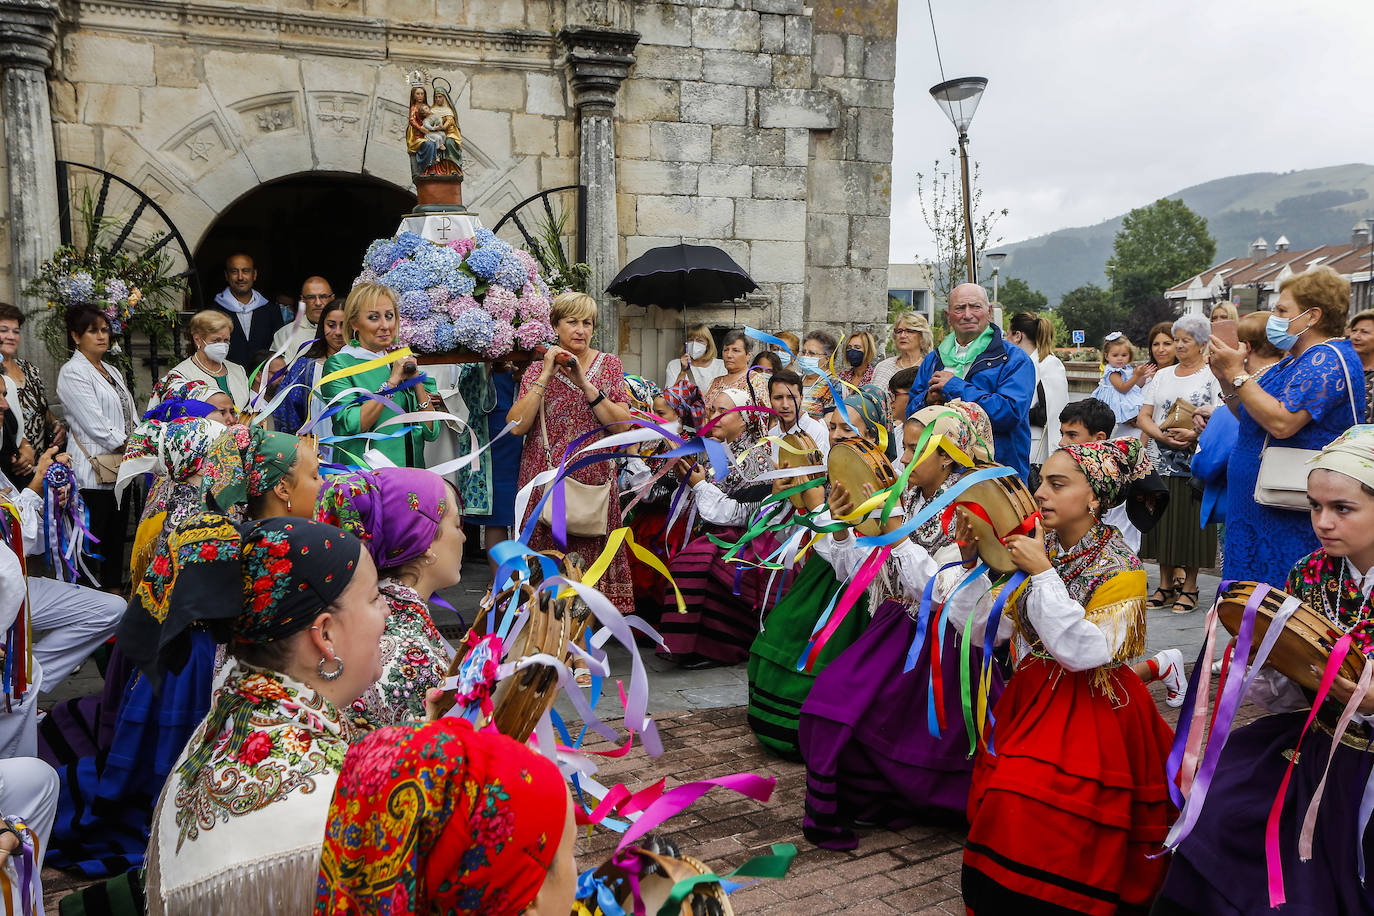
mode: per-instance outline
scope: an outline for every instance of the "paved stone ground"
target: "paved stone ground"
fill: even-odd
[[[805,776],[804,766],[772,757],[755,741],[745,719],[746,686],[745,665],[686,673],[646,653],[651,683],[650,704],[666,748],[663,757],[650,759],[637,749],[625,758],[601,761],[598,780],[608,786],[622,781],[634,791],[666,776],[670,785],[739,772],[753,772],[777,777],[773,798],[761,804],[717,788],[662,829],[686,851],[722,874],[779,842],[792,842],[800,851],[787,878],[742,889],[732,897],[737,912],[765,914],[962,914],[959,880],[964,831],[945,827],[914,827],[901,831],[874,830],[863,836],[859,848],[849,853],[821,850],[808,843],[800,833]],[[1149,650],[1180,646],[1190,669],[1201,643],[1204,612],[1176,615],[1165,609],[1148,614]],[[443,596],[468,616],[491,578],[484,563],[466,563],[464,582]],[[605,860],[617,841],[614,833],[600,829],[578,840],[579,867],[586,868]],[[60,898],[83,884],[49,868],[44,874],[48,913],[56,915]],[[101,683],[92,664],[62,686],[55,699],[98,691]],[[1215,576],[1202,577],[1201,608],[1210,606],[1218,581]],[[628,655],[611,652],[613,675],[629,674]],[[1177,712],[1164,705],[1161,685],[1151,687],[1165,719],[1174,724]],[[616,702],[607,695],[597,711],[615,725]],[[440,611],[435,620],[445,629],[458,623],[450,612]],[[1239,721],[1250,721],[1258,712],[1245,706]],[[593,750],[604,742],[593,735],[587,746]],[[572,712],[562,700],[565,716]]]

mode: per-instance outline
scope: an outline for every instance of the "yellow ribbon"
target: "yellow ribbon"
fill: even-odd
[[[634,541],[630,527],[622,527],[615,530],[608,536],[606,546],[596,560],[587,568],[582,577],[582,583],[593,587],[607,571],[622,543],[628,546],[637,558],[663,576],[673,588],[679,613],[686,613],[685,601],[674,579],[667,568],[657,556]],[[575,593],[573,589],[565,588],[559,597],[572,597]]]
[[[409,347],[402,347],[383,356],[348,367],[338,369],[321,378],[318,384],[320,388],[333,381],[370,371],[376,368],[387,366],[395,362],[409,357],[413,355]]]

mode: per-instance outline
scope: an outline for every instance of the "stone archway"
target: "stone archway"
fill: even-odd
[[[222,267],[225,258],[239,250],[254,256],[259,272],[258,290],[271,299],[281,292],[295,297],[305,277],[318,274],[329,280],[337,294],[343,296],[361,268],[362,253],[373,240],[393,233],[403,215],[415,204],[415,194],[386,181],[365,175],[314,171],[287,176],[254,187],[219,213],[196,246],[195,259],[207,302],[224,286]]]

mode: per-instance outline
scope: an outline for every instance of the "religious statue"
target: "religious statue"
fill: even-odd
[[[451,83],[438,76],[432,81],[433,102],[428,101],[423,74],[415,70],[409,76],[411,91],[406,137],[407,149],[411,158],[411,172],[413,178],[440,176],[461,181],[463,173],[462,162],[462,139],[451,98]]]

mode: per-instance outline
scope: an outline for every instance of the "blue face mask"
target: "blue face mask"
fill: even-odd
[[[820,367],[820,357],[803,355],[797,358],[798,367],[808,376],[818,374]]]
[[[1291,351],[1298,341],[1300,334],[1293,334],[1288,331],[1292,320],[1271,314],[1268,318],[1266,324],[1266,336],[1269,342],[1282,351],[1286,352]],[[1302,314],[1306,314],[1305,310]]]
[[[792,355],[785,350],[778,350],[773,352],[778,359],[781,368],[787,368],[792,361]]]

